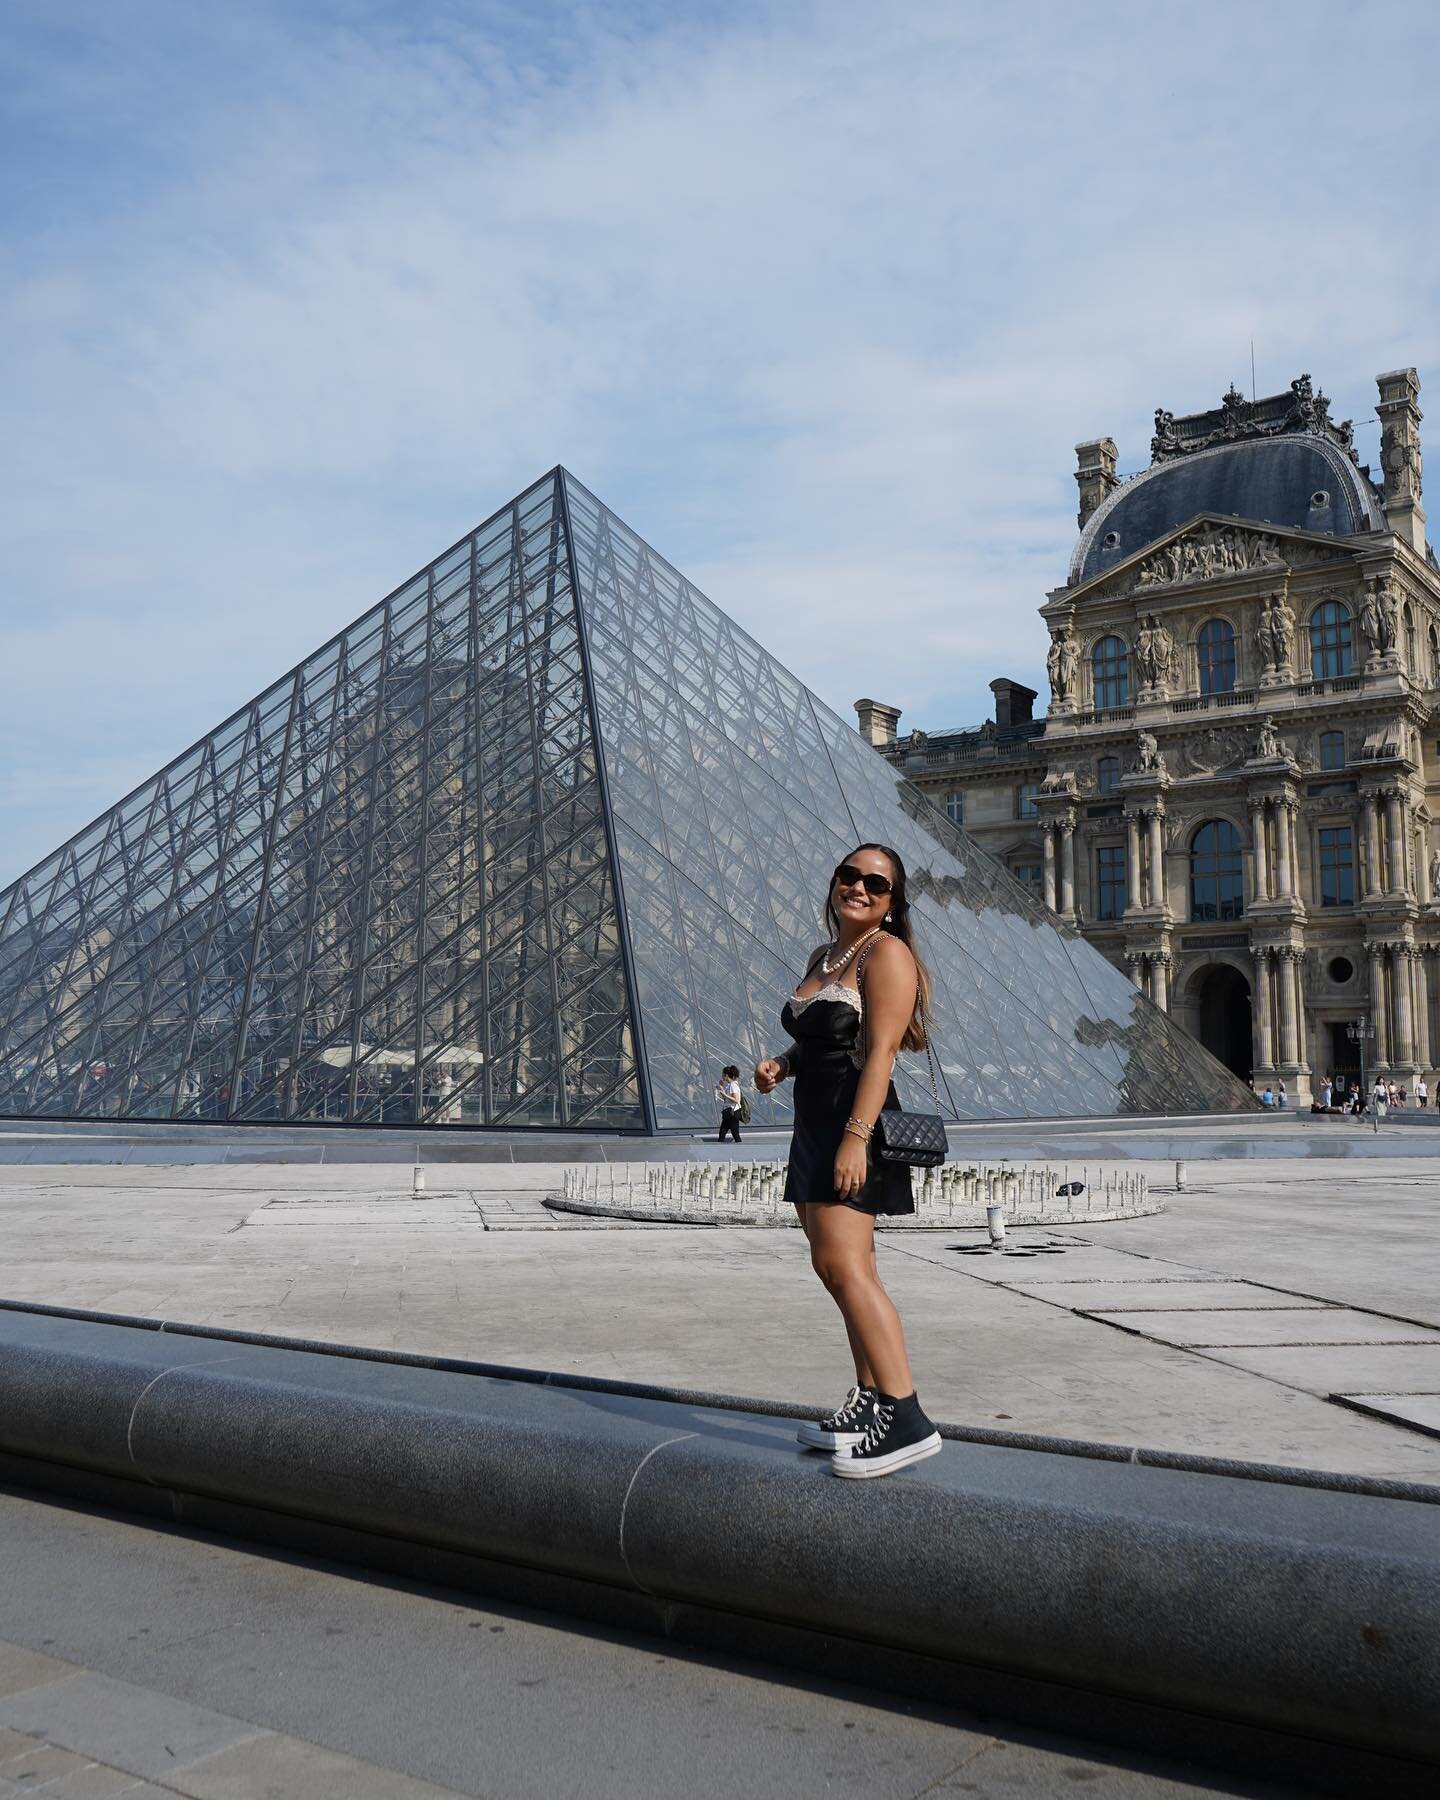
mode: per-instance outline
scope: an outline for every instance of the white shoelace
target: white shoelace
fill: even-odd
[[[879,1446],[887,1434],[894,1417],[894,1408],[888,1408],[877,1402],[875,1408],[873,1419],[860,1445],[853,1447],[851,1455],[859,1455],[866,1454]]]
[[[844,1402],[825,1422],[826,1427],[833,1430],[842,1429],[864,1406],[865,1390],[856,1384],[850,1389]]]

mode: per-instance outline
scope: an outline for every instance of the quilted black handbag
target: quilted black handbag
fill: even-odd
[[[877,1157],[882,1163],[905,1165],[924,1168],[942,1165],[948,1154],[948,1143],[944,1119],[938,1114],[915,1113],[895,1109],[882,1111],[876,1121],[872,1137],[872,1144]],[[938,1110],[938,1091],[933,1058],[927,1041],[926,1049],[932,1090]]]

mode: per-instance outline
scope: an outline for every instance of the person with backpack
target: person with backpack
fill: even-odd
[[[715,1097],[721,1108],[718,1141],[724,1142],[729,1134],[735,1143],[741,1143],[740,1126],[747,1118],[748,1106],[739,1084],[739,1070],[737,1065],[726,1065],[715,1088]]]

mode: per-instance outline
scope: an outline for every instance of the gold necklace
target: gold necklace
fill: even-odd
[[[880,933],[881,927],[876,926],[857,940],[845,954],[833,965],[829,960],[830,949],[838,949],[838,942],[828,947],[822,955],[821,964],[822,972],[827,976],[840,973],[862,947]]]

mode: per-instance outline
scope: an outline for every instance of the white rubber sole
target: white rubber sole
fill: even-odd
[[[847,1449],[863,1441],[864,1433],[827,1432],[816,1422],[804,1422],[797,1430],[796,1436],[798,1443],[807,1448],[834,1452]]]
[[[849,1479],[865,1479],[883,1476],[939,1453],[942,1447],[942,1441],[937,1431],[924,1439],[880,1457],[860,1459],[853,1458],[846,1454],[837,1454],[832,1459],[832,1472],[839,1477]]]

